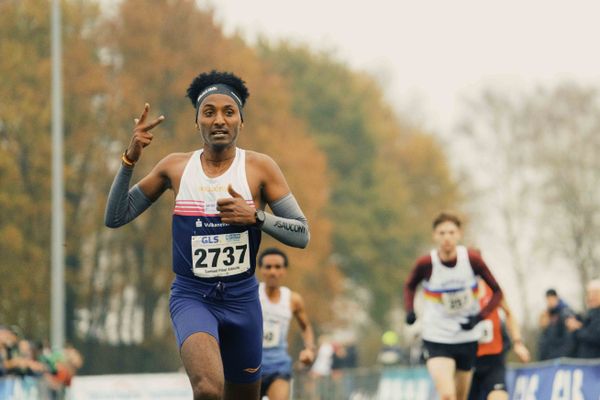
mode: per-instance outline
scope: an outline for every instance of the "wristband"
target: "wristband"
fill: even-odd
[[[135,162],[131,160],[127,157],[126,151],[124,152],[123,153],[121,159],[123,163],[124,164],[129,167],[133,167],[135,164]]]

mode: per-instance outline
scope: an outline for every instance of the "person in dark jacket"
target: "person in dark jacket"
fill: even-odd
[[[574,356],[578,358],[600,358],[600,279],[590,281],[586,288],[586,300],[588,311],[581,322],[573,316],[566,319],[566,327],[572,334],[575,340],[575,351]]]
[[[566,319],[575,314],[570,308],[558,295],[555,289],[549,289],[546,293],[546,299],[547,307],[540,317],[540,326],[542,330],[539,340],[538,347],[538,356],[539,360],[546,360],[568,356],[572,354],[574,344],[572,336],[567,329],[565,323]]]

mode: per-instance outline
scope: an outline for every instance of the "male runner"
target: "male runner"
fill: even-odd
[[[469,400],[509,400],[506,384],[506,353],[509,349],[511,344],[514,351],[520,361],[525,363],[530,361],[530,354],[523,342],[521,333],[517,322],[504,297],[499,306],[495,309],[481,322],[482,336],[479,341],[474,373],[468,397]],[[493,297],[493,292],[486,283],[480,280],[479,287],[480,306],[485,307]],[[501,319],[499,309],[502,309],[506,318],[504,323]]]
[[[291,247],[305,247],[310,239],[307,222],[278,165],[269,157],[263,154],[238,148],[236,142],[243,125],[243,107],[249,94],[244,82],[235,74],[213,71],[198,75],[189,86],[187,94],[196,110],[196,126],[203,141],[203,148],[191,152],[170,154],[157,163],[149,173],[129,190],[129,184],[133,170],[143,151],[153,140],[151,130],[165,119],[161,116],[152,121],[148,120],[149,104],[145,106],[140,118],[136,119],[131,142],[122,156],[122,164],[111,187],[105,215],[105,225],[116,228],[133,220],[169,189],[173,191],[175,200],[172,222],[172,250],[175,278],[171,288],[170,312],[183,363],[191,383],[195,399],[257,399],[260,391],[260,370],[262,354],[262,320],[257,281],[254,274],[257,254],[262,230]],[[269,205],[274,214],[263,212],[265,204]]]
[[[276,248],[267,248],[258,257],[259,272],[262,279],[259,288],[259,293],[263,314],[263,348],[261,396],[266,396],[271,400],[288,400],[290,395],[290,381],[292,373],[292,362],[287,350],[287,338],[290,321],[293,315],[300,327],[305,348],[299,353],[299,361],[306,366],[311,365],[315,358],[315,347],[313,330],[307,315],[301,295],[281,285],[288,269],[288,257],[284,252]]]
[[[477,343],[482,333],[475,326],[496,307],[502,298],[502,293],[495,279],[478,253],[457,244],[461,237],[461,221],[456,215],[442,212],[433,222],[433,237],[438,246],[427,255],[420,257],[406,282],[404,294],[407,324],[413,324],[416,320],[414,305],[415,292],[419,284],[423,283],[425,303],[423,313],[422,334],[427,362],[427,367],[437,390],[440,400],[466,400],[468,393],[477,350]],[[477,300],[478,287],[477,276],[481,277],[493,291],[493,296],[487,305],[481,309]]]

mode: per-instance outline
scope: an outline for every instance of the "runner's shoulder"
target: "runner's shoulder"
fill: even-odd
[[[415,268],[422,268],[431,267],[432,263],[431,253],[428,253],[421,256],[416,260],[415,264]]]
[[[178,152],[176,153],[171,153],[162,158],[157,164],[157,167],[164,170],[172,167],[187,163],[191,156],[192,156],[193,152],[189,152],[185,153]]]
[[[483,259],[481,255],[481,252],[477,249],[471,248],[467,248],[467,252],[469,259],[470,262],[473,263],[480,264],[478,265],[484,264]]]
[[[173,181],[177,179],[182,175],[186,165],[191,156],[193,152],[187,153],[171,153],[161,159],[154,167],[153,171],[169,181],[169,186],[171,186]]]
[[[264,153],[257,152],[252,150],[245,150],[246,154],[246,159],[248,163],[257,164],[257,165],[262,164],[276,164],[272,157]]]
[[[273,158],[266,154],[250,150],[246,150],[246,159],[247,165],[251,168],[259,170],[263,172],[269,173],[280,170],[278,165]]]
[[[302,296],[297,292],[290,290],[290,299],[292,307],[292,311],[294,312],[298,311],[304,307],[304,300]]]
[[[191,157],[194,152],[192,151],[190,152],[177,152],[171,153],[165,156],[160,162],[178,162],[187,161]]]

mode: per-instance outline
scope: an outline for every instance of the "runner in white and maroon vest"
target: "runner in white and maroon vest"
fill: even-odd
[[[496,308],[502,298],[500,287],[477,251],[471,250],[457,244],[461,237],[461,220],[453,214],[442,213],[433,221],[433,238],[439,247],[418,259],[404,287],[404,294],[407,324],[415,323],[414,299],[416,290],[420,283],[423,287],[425,303],[422,316],[422,332],[428,369],[441,400],[466,400],[472,376],[481,331],[476,325]],[[478,277],[482,278],[493,291],[492,298],[484,308],[480,308],[478,300]]]

